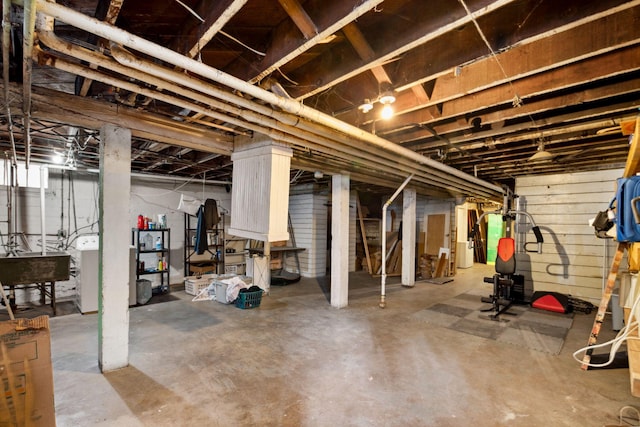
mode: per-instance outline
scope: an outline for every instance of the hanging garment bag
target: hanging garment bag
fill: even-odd
[[[640,242],[640,210],[638,205],[640,202],[640,176],[634,176],[627,178],[618,178],[618,186],[615,199],[616,207],[616,226],[617,240],[620,242]]]

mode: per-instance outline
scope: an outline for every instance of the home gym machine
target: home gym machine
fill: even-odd
[[[537,249],[531,251],[526,247],[535,242],[525,242],[522,247],[525,252],[535,252],[541,254],[543,239],[541,232],[530,214],[512,207],[518,196],[507,189],[504,198],[502,207],[498,210],[481,214],[469,235],[469,248],[473,248],[473,236],[479,232],[479,224],[486,215],[493,214],[501,215],[503,220],[506,224],[506,236],[499,239],[495,264],[495,274],[491,277],[485,277],[483,282],[493,284],[493,293],[488,297],[481,297],[482,302],[492,304],[489,308],[480,311],[493,313],[487,316],[490,320],[501,321],[500,314],[509,314],[508,309],[515,303],[525,303],[524,280],[523,276],[515,274],[516,268],[516,242],[512,236],[512,223],[520,216],[524,216],[530,221],[531,229],[536,238]]]

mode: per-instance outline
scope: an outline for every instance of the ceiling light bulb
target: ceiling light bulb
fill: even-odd
[[[55,164],[63,164],[64,162],[64,158],[61,154],[57,153],[52,156],[52,162]]]
[[[381,113],[381,117],[386,120],[386,119],[390,119],[393,115],[394,112],[392,107],[388,104],[386,104],[382,109]]]
[[[391,92],[390,90],[383,93],[379,100],[383,105],[386,105],[394,103],[396,99],[392,91]]]
[[[358,107],[359,110],[366,114],[367,113],[373,109],[373,105],[369,99],[365,99],[363,103],[359,106]]]

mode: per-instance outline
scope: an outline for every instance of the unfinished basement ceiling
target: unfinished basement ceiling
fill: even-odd
[[[561,173],[623,167],[628,151],[629,137],[620,124],[634,121],[640,105],[640,1],[526,0],[445,0],[427,3],[422,0],[233,0],[215,1],[176,0],[134,1],[71,0],[52,5],[44,1],[13,1],[10,17],[12,23],[8,93],[11,119],[4,107],[0,144],[8,159],[13,157],[8,129],[13,124],[17,160],[48,161],[55,150],[80,167],[97,167],[99,128],[104,123],[120,124],[133,129],[132,166],[134,172],[227,181],[231,178],[233,140],[260,131],[293,148],[292,174],[301,182],[312,182],[315,170],[330,173],[349,172],[354,182],[393,188],[414,172],[412,184],[421,193],[435,196],[472,195],[495,198],[496,188],[482,184],[511,185],[518,175]],[[184,62],[121,35],[87,24],[73,12],[91,16],[182,56]],[[23,67],[24,24],[35,27],[32,67]],[[392,118],[380,118],[383,95],[394,95]],[[24,96],[30,102],[29,143],[25,131]],[[29,21],[31,3],[40,13],[36,24]],[[541,148],[550,154],[541,160],[530,159]],[[56,16],[55,26],[39,17]],[[373,108],[368,112],[361,106],[369,100]]]

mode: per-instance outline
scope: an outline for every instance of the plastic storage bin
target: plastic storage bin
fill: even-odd
[[[136,282],[136,300],[137,304],[144,305],[149,301],[152,296],[152,284],[150,280],[144,279],[138,279]]]

